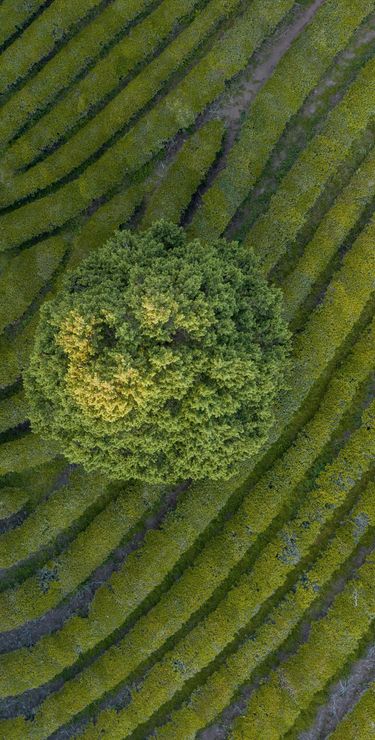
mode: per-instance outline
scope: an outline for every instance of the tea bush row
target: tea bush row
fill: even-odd
[[[219,174],[210,190],[204,194],[202,206],[196,213],[191,225],[190,233],[194,236],[200,235],[210,239],[222,234],[233,216],[254,185],[279,138],[290,120],[319,81],[334,59],[335,55],[345,47],[356,28],[375,7],[374,0],[327,0],[317,11],[312,21],[293,43],[277,66],[273,74],[264,85],[253,102],[238,139],[228,156],[226,168]]]
[[[283,0],[276,5],[270,0],[256,0],[242,17],[237,17],[231,28],[173,89],[134,125],[132,129],[108,149],[75,180],[65,185],[54,192],[2,216],[0,224],[2,250],[9,249],[66,223],[84,210],[96,199],[101,197],[111,189],[124,183],[164,147],[165,143],[181,130],[190,128],[198,115],[225,89],[225,83],[244,68],[255,49],[281,19],[284,13],[292,4],[292,0]],[[28,174],[28,182],[32,182],[31,170]],[[108,131],[108,119],[103,130]],[[4,194],[9,193],[8,189],[4,189]]]

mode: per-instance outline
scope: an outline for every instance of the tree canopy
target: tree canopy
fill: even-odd
[[[222,239],[209,243],[189,241],[183,229],[162,220],[144,232],[119,231],[67,278],[61,292],[42,307],[34,348],[24,380],[32,429],[44,437],[57,441],[69,461],[82,464],[89,471],[99,470],[112,479],[135,478],[153,483],[171,483],[186,479],[226,479],[237,472],[241,462],[255,454],[265,441],[272,421],[275,398],[283,386],[289,346],[289,333],[282,317],[281,292],[269,285],[261,273],[252,250]]]

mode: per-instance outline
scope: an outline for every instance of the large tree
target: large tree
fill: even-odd
[[[25,378],[32,429],[45,438],[56,440],[69,461],[80,463],[89,471],[100,470],[113,479],[135,478],[154,483],[170,483],[185,479],[225,479],[237,472],[241,462],[255,454],[265,440],[272,421],[275,398],[282,387],[290,337],[282,316],[280,292],[266,283],[252,252],[236,243],[219,240],[209,244],[188,240],[183,229],[162,220],[143,233],[119,232],[68,276],[61,294],[43,306],[34,348]]]

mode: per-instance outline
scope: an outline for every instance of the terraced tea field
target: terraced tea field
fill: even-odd
[[[121,738],[268,740],[279,738],[358,740],[375,739],[375,392],[375,0],[120,0],[1,0],[0,5],[0,295],[0,737],[6,740],[36,738]],[[293,360],[289,388],[279,400],[269,442],[236,478],[222,484],[187,482],[175,489],[131,483],[116,485],[67,462],[30,431],[22,384],[41,304],[58,290],[64,275],[119,228],[143,229],[162,216],[183,224],[190,235],[208,239],[223,235],[243,241],[257,251],[264,273],[284,291],[286,316],[293,332]]]

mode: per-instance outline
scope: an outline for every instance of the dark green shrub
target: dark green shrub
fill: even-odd
[[[189,242],[182,228],[161,220],[144,233],[119,232],[66,279],[64,290],[43,307],[30,365],[24,377],[33,430],[58,442],[70,461],[82,463],[87,470],[100,470],[112,478],[136,478],[150,482],[173,482],[188,478],[225,479],[236,473],[242,460],[251,457],[264,442],[273,419],[272,408],[276,395],[282,387],[290,337],[281,315],[280,292],[269,286],[261,275],[253,251],[221,239],[210,245],[196,240]]]

